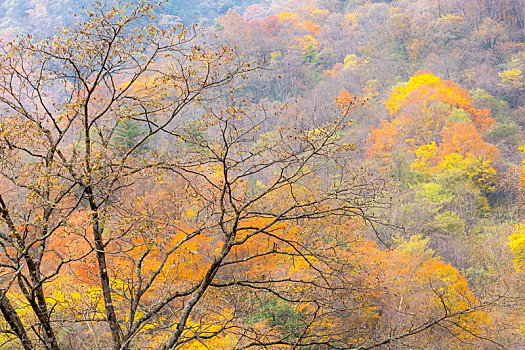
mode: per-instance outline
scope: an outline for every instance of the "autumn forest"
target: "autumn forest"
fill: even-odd
[[[264,349],[524,349],[525,338],[525,0],[196,0],[105,0],[3,0],[0,9],[0,350]]]

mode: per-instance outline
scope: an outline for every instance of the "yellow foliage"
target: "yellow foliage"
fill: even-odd
[[[384,102],[392,116],[400,110],[408,96],[411,92],[416,90],[419,86],[437,86],[442,83],[441,78],[430,73],[420,73],[415,75],[406,83],[400,83],[394,87],[389,99]]]
[[[468,178],[476,184],[480,188],[487,192],[493,191],[496,185],[497,172],[492,166],[492,160],[476,157],[470,155],[466,157],[456,153],[452,153],[445,156],[444,160],[438,166],[437,171],[442,172],[446,170],[456,170],[464,177]]]
[[[354,69],[356,68],[358,64],[358,60],[356,55],[354,54],[349,54],[345,57],[344,62],[344,67],[346,68],[350,68]]]
[[[413,164],[411,164],[411,168],[416,171],[423,173],[431,173],[432,168],[434,164],[433,163],[437,156],[438,148],[435,142],[431,142],[430,144],[422,145],[415,151],[417,157]]]
[[[307,10],[312,18],[317,19],[317,18],[330,16],[330,11],[325,9],[313,8],[310,5],[307,9]]]
[[[353,26],[357,24],[358,19],[356,14],[354,13],[344,14],[344,19],[345,19],[341,24],[345,26]]]
[[[308,46],[311,46],[317,49],[318,48],[318,44],[317,40],[311,35],[310,34],[300,37],[296,37],[296,39],[299,45],[299,47],[301,50],[305,50]]]
[[[501,81],[498,85],[509,88],[514,89],[521,89],[525,87],[525,83],[521,69],[515,68],[516,69],[511,69],[498,73],[501,79]]]
[[[398,245],[397,248],[401,253],[410,254],[429,259],[434,255],[434,251],[427,247],[430,241],[429,237],[425,238],[420,234],[410,236],[409,240],[407,241],[400,237],[394,237],[394,239]]]
[[[294,21],[297,19],[297,15],[295,13],[291,12],[283,12],[279,14],[279,19],[281,22],[292,21],[296,22]]]
[[[452,14],[446,14],[442,16],[435,22],[438,26],[442,27],[446,25],[450,25],[454,27],[458,27],[464,20],[465,19],[461,16],[456,15]]]
[[[203,323],[196,320],[189,320],[188,324],[189,328],[185,335],[188,338],[196,336],[198,337],[194,340],[181,347],[181,349],[190,350],[206,350],[211,349],[224,350],[231,349],[238,345],[239,339],[236,338],[232,332],[226,332],[222,331],[224,325],[233,318],[234,312],[228,309],[224,309],[218,314],[207,319],[208,323]]]
[[[442,173],[447,171],[456,173],[456,176],[469,179],[475,186],[486,192],[490,192],[494,190],[496,185],[497,174],[496,170],[492,167],[492,160],[484,157],[478,157],[471,154],[464,155],[455,152],[440,154],[441,151],[433,141],[431,144],[420,146],[416,151],[417,158],[411,165],[411,169],[425,174],[431,174]]]
[[[510,246],[511,252],[513,256],[513,262],[515,267],[518,272],[525,268],[525,223],[519,223],[515,228],[512,235],[508,236],[508,245]]]
[[[521,179],[521,183],[522,185],[525,184],[525,159],[523,160],[522,161],[523,166],[522,170]],[[525,145],[518,148],[520,150],[525,154]]]

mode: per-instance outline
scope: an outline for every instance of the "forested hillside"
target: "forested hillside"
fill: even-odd
[[[110,1],[3,0],[0,24],[0,283],[0,349],[90,349],[522,349],[525,345],[525,75],[525,0],[316,0]]]
[[[84,11],[96,2],[92,0],[65,0],[61,1],[51,0],[6,0],[2,1],[0,17],[0,28],[3,32],[26,33],[34,33],[45,34],[54,33],[59,26],[68,26],[74,23],[75,17],[84,15]],[[161,17],[187,25],[212,23],[231,9],[242,12],[252,5],[253,1],[245,0],[171,0],[159,2],[163,5],[157,13]],[[270,13],[277,4],[262,0],[261,4],[264,4],[266,13]]]

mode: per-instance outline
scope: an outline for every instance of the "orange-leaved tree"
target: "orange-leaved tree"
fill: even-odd
[[[396,152],[405,152],[412,153],[421,146],[430,145],[433,141],[438,147],[435,162],[439,162],[444,156],[451,153],[470,154],[492,160],[497,154],[496,148],[482,140],[480,133],[484,131],[494,123],[494,119],[489,116],[490,110],[475,108],[467,92],[452,81],[444,81],[440,78],[430,73],[418,73],[405,83],[401,83],[394,87],[389,98],[384,102],[392,117],[391,121],[383,121],[379,127],[371,129],[369,155],[377,159],[384,165],[391,165],[394,160]]]

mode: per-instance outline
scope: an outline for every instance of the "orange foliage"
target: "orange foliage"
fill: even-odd
[[[310,20],[306,20],[302,22],[302,27],[304,27],[310,34],[315,35],[319,34],[321,32],[322,28],[319,24],[317,24]]]
[[[346,89],[342,89],[339,94],[336,98],[337,103],[340,108],[346,111],[349,105],[350,105],[354,104],[356,100],[354,96],[347,91]]]
[[[495,146],[483,141],[480,132],[484,131],[494,123],[494,119],[489,116],[490,111],[486,109],[478,109],[473,106],[471,99],[467,92],[452,81],[444,81],[430,73],[422,73],[415,74],[408,82],[399,84],[393,89],[389,99],[384,102],[393,118],[391,121],[382,121],[378,128],[372,127],[369,138],[370,142],[368,151],[368,155],[378,160],[384,165],[392,165],[393,153],[402,152],[413,155],[419,147],[434,143],[438,146],[436,154],[442,159],[448,154],[453,153],[493,159],[497,156],[498,152]],[[451,120],[459,116],[465,120]]]
[[[344,67],[345,66],[341,63],[336,63],[332,68],[331,70],[326,70],[325,73],[330,74],[332,76],[336,76]]]
[[[380,249],[375,241],[355,238],[349,249],[336,249],[337,254],[346,264],[345,271],[330,271],[330,275],[335,276],[342,272],[341,281],[336,278],[331,282],[333,286],[342,287],[348,283],[349,288],[337,295],[337,302],[344,304],[348,312],[325,317],[312,325],[312,333],[317,334],[329,333],[333,329],[348,329],[354,325],[360,329],[372,329],[390,324],[400,330],[438,318],[445,314],[459,312],[451,319],[472,333],[453,339],[441,334],[442,340],[447,348],[461,348],[461,341],[475,339],[474,334],[480,334],[481,328],[491,321],[484,311],[461,313],[479,302],[470,290],[466,278],[453,266],[434,256],[432,250],[426,247],[428,240],[416,235],[407,242],[402,242],[396,249],[386,250]],[[290,275],[296,278],[308,276],[311,262],[302,261],[295,264]],[[424,334],[416,335],[413,344],[424,344],[428,340]],[[351,335],[358,344],[361,336],[358,332]],[[328,308],[322,311],[327,315],[331,314]],[[440,337],[439,332],[434,332],[432,337]],[[339,232],[340,236],[348,233]],[[304,310],[311,311],[306,306]]]
[[[440,152],[444,158],[447,154],[456,153],[464,156],[473,155],[477,157],[482,157],[491,160],[497,156],[499,152],[497,148],[493,145],[484,141],[475,126],[471,124],[459,123],[452,123],[442,131],[443,139]]]
[[[384,164],[391,164],[393,160],[393,153],[401,151],[405,149],[403,134],[403,130],[410,124],[410,120],[405,117],[399,117],[389,122],[389,121],[382,120],[378,128],[372,126],[369,137],[371,147],[368,148],[368,155],[373,157]]]
[[[463,89],[457,84],[451,81],[443,81],[439,78],[431,73],[421,72],[416,74],[406,83],[398,84],[393,90],[389,99],[385,101],[385,104],[393,116],[403,113],[403,109],[411,106],[430,105],[434,102],[439,102],[444,103],[454,108],[462,109],[469,114],[473,122],[480,131],[483,131],[494,124],[494,119],[489,116],[490,111],[486,109],[476,109],[473,105],[467,90]]]

